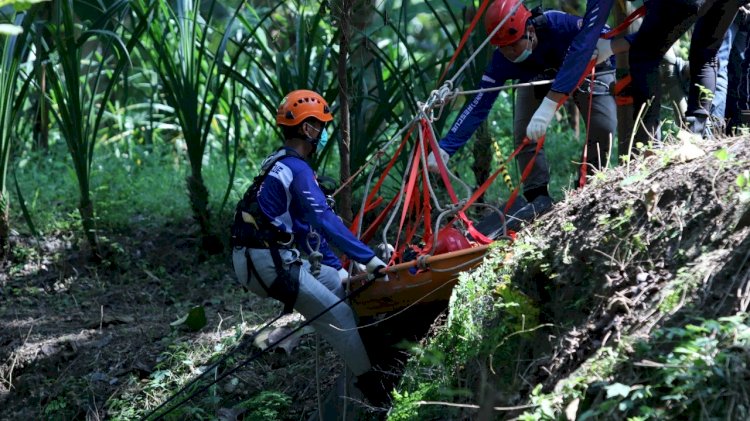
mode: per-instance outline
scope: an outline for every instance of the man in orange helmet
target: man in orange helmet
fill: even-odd
[[[517,0],[498,0],[489,5],[485,18],[486,31],[491,34],[498,27],[491,40],[496,49],[480,83],[482,89],[503,86],[508,79],[526,82],[562,77],[558,71],[573,40],[580,30],[582,23],[581,18],[558,11],[532,12]],[[573,98],[582,114],[587,115],[591,101],[591,116],[588,137],[588,164],[598,169],[605,165],[609,156],[611,139],[616,129],[616,104],[609,91],[609,85],[615,80],[610,54],[599,57],[598,74],[594,80],[586,80],[579,91],[575,92]],[[479,92],[464,108],[445,137],[439,143],[441,156],[444,162],[469,140],[473,133],[487,117],[499,91]],[[530,207],[522,212],[533,217],[548,210],[552,203],[548,193],[549,169],[544,151],[540,149],[531,172],[523,184],[524,196]],[[522,143],[534,111],[541,103],[550,88],[549,84],[533,87],[522,87],[517,90],[514,118],[514,142],[517,147]],[[517,156],[518,164],[522,171],[534,156],[536,144],[529,144]],[[427,164],[436,170],[437,165],[434,156],[430,155]]]
[[[331,111],[325,99],[315,92],[307,90],[297,90],[288,94],[278,107],[276,120],[284,135],[284,145],[263,161],[261,172],[237,205],[232,231],[233,263],[238,280],[252,292],[262,297],[271,297],[283,302],[285,312],[296,310],[309,320],[318,317],[310,323],[333,347],[344,359],[347,365],[358,378],[358,385],[369,400],[382,402],[384,390],[377,390],[376,374],[371,371],[371,364],[357,329],[352,309],[345,303],[336,304],[345,295],[341,280],[348,274],[328,244],[328,240],[355,261],[361,263],[376,278],[382,278],[385,264],[373,251],[354,236],[330,208],[311,168],[307,161],[327,140],[326,124],[332,121]],[[300,251],[308,258],[302,259]]]

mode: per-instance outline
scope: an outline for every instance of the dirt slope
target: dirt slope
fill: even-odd
[[[745,316],[750,300],[750,281],[748,268],[750,220],[750,144],[745,137],[693,144],[678,142],[656,153],[649,151],[632,163],[597,174],[584,189],[572,192],[552,211],[520,234],[513,248],[500,250],[455,290],[452,312],[443,328],[425,344],[421,359],[412,360],[390,419],[485,419],[521,417],[525,419],[567,418],[620,419],[636,416],[646,419],[695,419],[706,413],[729,420],[748,414],[749,395],[740,388],[729,403],[708,408],[708,395],[697,400],[695,390],[711,382],[713,400],[750,378],[750,335]],[[731,362],[737,372],[723,377],[711,373],[719,363]],[[695,360],[683,361],[676,357],[694,345]],[[673,367],[694,368],[688,383],[684,373],[672,373]],[[739,314],[738,319],[716,319]],[[705,343],[713,344],[710,350],[700,347]]]

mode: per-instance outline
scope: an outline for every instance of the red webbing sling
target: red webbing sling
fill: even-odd
[[[458,56],[468,40],[470,36],[480,19],[484,14],[484,12],[489,4],[489,0],[484,0],[476,11],[475,15],[466,31],[465,31],[459,44],[457,48],[443,72],[438,80],[438,84],[443,80],[449,70],[453,65]]]

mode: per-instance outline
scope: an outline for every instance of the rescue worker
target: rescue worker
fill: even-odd
[[[707,125],[711,109],[712,98],[717,86],[718,60],[718,52],[728,28],[745,0],[653,0],[645,3],[647,10],[638,32],[622,38],[629,44],[629,57],[634,104],[634,118],[643,107],[643,122],[637,126],[636,141],[644,142],[654,141],[657,145],[661,144],[660,123],[661,100],[662,92],[659,80],[659,66],[673,44],[693,25],[688,61],[690,77],[687,100],[686,121],[689,130],[704,137],[708,134]]]
[[[716,53],[725,32],[743,0],[651,0],[644,2],[647,10],[638,32],[624,38],[630,45],[629,59],[635,118],[644,104],[650,104],[644,113],[642,124],[638,124],[637,140],[645,143],[651,139],[659,139],[658,131],[661,103],[661,85],[659,81],[659,66],[665,53],[699,18],[705,16],[703,28],[696,28],[691,41],[691,90],[688,101],[688,117],[694,117],[690,127],[697,132],[701,129],[700,121],[710,108],[710,95],[702,95],[695,82],[703,76],[703,83],[710,84],[710,72],[715,66]],[[532,139],[538,139],[543,136],[554,114],[557,102],[572,92],[582,76],[591,57],[598,54],[599,59],[618,52],[617,43],[622,43],[624,39],[606,40],[599,38],[615,0],[588,0],[581,30],[571,43],[557,78],[545,99],[534,114],[527,128],[527,135]]]
[[[519,0],[497,0],[490,4],[485,16],[485,28],[489,34],[509,15],[500,28],[491,39],[491,43],[497,47],[493,52],[491,61],[483,75],[479,87],[483,89],[501,86],[508,80],[516,79],[522,82],[551,79],[559,80],[568,78],[558,71],[573,40],[582,28],[582,18],[558,11],[531,12],[522,4],[513,11]],[[587,164],[599,169],[605,165],[609,156],[611,139],[616,130],[616,104],[609,92],[609,86],[615,79],[613,67],[607,56],[597,67],[597,74],[594,80],[586,80],[579,91],[574,92],[573,99],[583,115],[587,115],[591,97],[591,116],[588,137],[588,155]],[[499,91],[479,92],[464,108],[445,137],[439,141],[439,151],[444,162],[469,140],[478,127],[487,118]],[[549,168],[543,148],[536,157],[533,168],[523,185],[524,197],[534,209],[532,217],[547,211],[552,205],[548,190]],[[526,136],[526,128],[532,118],[533,113],[551,87],[547,85],[521,87],[516,90],[514,121],[514,144],[518,147]],[[532,143],[526,146],[517,156],[518,167],[523,170],[535,154],[536,145]],[[428,166],[435,171],[438,167],[433,154],[428,157]]]
[[[360,263],[376,278],[384,277],[382,270],[386,265],[373,251],[354,236],[327,204],[325,196],[317,182],[315,174],[307,161],[327,140],[326,124],[332,121],[331,111],[326,101],[317,93],[307,90],[296,90],[288,94],[278,107],[276,121],[284,136],[284,145],[263,161],[261,171],[238,204],[232,227],[233,262],[236,275],[241,284],[259,296],[275,298],[283,303],[285,313],[295,309],[309,320],[323,313],[310,324],[344,359],[348,367],[358,379],[356,384],[369,400],[382,402],[384,391],[377,388],[378,374],[372,371],[371,363],[358,332],[352,309],[343,302],[325,311],[346,295],[341,281],[347,277],[347,272],[329,246],[329,241],[353,260]]]

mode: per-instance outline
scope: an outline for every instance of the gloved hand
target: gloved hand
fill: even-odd
[[[373,279],[383,278],[384,281],[388,281],[388,276],[387,278],[386,273],[381,271],[381,269],[385,269],[387,265],[381,259],[375,256],[366,263],[366,271],[373,276]]]
[[[608,39],[603,39],[601,38],[597,40],[596,49],[596,65],[600,64],[605,61],[606,61],[614,54],[612,48],[612,41]]]
[[[542,103],[536,111],[528,124],[526,132],[528,138],[535,141],[542,137],[546,132],[548,126],[555,113],[557,106],[556,102],[549,99],[550,98],[545,97]]]
[[[347,270],[343,268],[342,268],[338,270],[338,274],[340,278],[341,281],[345,280],[349,278],[349,275]]]
[[[428,170],[434,173],[438,173],[440,172],[436,158],[434,152],[430,152],[427,158],[427,164]],[[438,147],[439,153],[444,165],[448,166],[447,165],[449,158],[450,160],[450,155],[445,151],[442,148]]]

